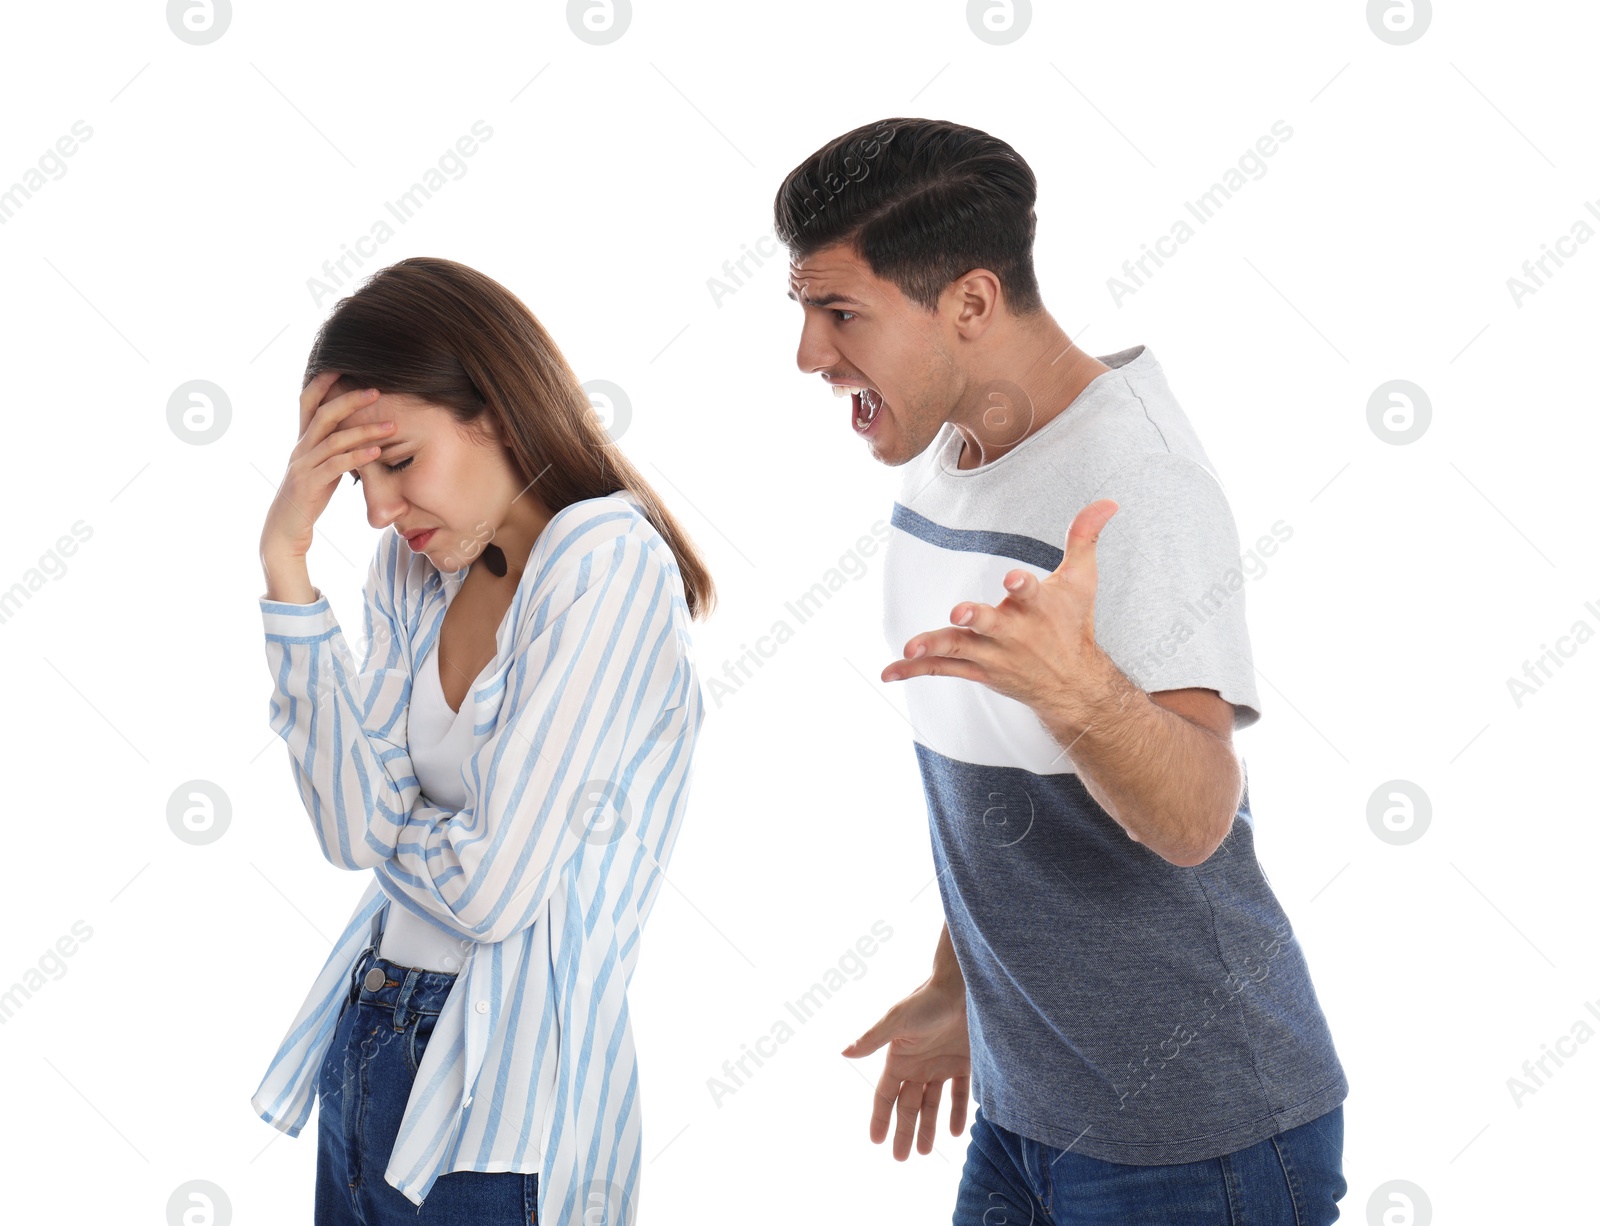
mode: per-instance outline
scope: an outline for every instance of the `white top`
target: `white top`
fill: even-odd
[[[450,709],[440,680],[437,636],[416,671],[408,717],[408,747],[415,775],[425,795],[442,808],[458,810],[466,804],[466,791],[460,773],[473,748],[472,721],[473,693],[478,681],[496,662],[492,660],[467,689],[460,711]],[[382,934],[379,955],[404,966],[453,973],[460,972],[471,942],[447,932],[405,908],[392,908]]]

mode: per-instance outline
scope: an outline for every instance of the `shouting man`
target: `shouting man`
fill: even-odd
[[[1259,720],[1236,527],[1220,481],[1148,345],[1095,357],[1076,347],[1043,305],[1032,262],[1037,182],[1027,163],[1003,140],[951,122],[894,117],[842,135],[803,160],[777,190],[774,229],[790,255],[789,292],[803,312],[797,364],[849,397],[849,424],[880,463],[906,468],[885,559],[885,629],[896,658],[881,678],[905,683],[945,918],[928,979],[843,1052],[854,1059],[888,1046],[869,1131],[881,1143],[896,1114],[895,1157],[931,1150],[943,1083],[950,1082],[950,1132],[963,1132],[969,1091],[977,1103],[954,1218],[956,1226],[1003,1221],[1227,1226],[1238,1221],[1321,1226],[1339,1216],[1346,1079],[1293,930],[1256,858],[1247,782],[1231,733]]]

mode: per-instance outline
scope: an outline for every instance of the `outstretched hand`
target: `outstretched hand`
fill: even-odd
[[[960,1136],[965,1128],[970,1082],[970,1054],[964,990],[935,986],[931,980],[895,1005],[841,1054],[861,1059],[887,1044],[889,1049],[876,1090],[868,1135],[876,1145],[887,1138],[891,1112],[899,1112],[892,1153],[898,1162],[908,1159],[914,1131],[918,1153],[927,1154],[932,1150],[943,1084],[947,1079],[951,1086],[949,1129],[952,1136]]]
[[[1091,666],[1097,658],[1093,618],[1097,581],[1096,546],[1100,532],[1119,507],[1110,499],[1099,499],[1080,510],[1068,529],[1062,561],[1054,571],[1040,578],[1020,567],[1007,573],[1004,582],[1009,594],[997,606],[968,600],[951,609],[952,627],[918,633],[907,642],[903,659],[891,663],[882,671],[881,680],[894,681],[922,675],[953,676],[979,682],[995,691],[1038,709],[1057,703],[1095,672]]]

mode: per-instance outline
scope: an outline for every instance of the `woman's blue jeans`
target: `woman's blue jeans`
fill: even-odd
[[[453,1171],[436,1178],[420,1209],[383,1179],[418,1066],[456,975],[406,967],[379,957],[371,946],[356,963],[347,997],[319,1075],[318,1148],[314,1216],[315,1226],[529,1226],[536,1223],[537,1173]]]
[[[1156,1166],[1110,1163],[1035,1142],[991,1123],[979,1108],[973,1120],[953,1226],[1310,1226],[1325,1226],[1339,1218],[1338,1201],[1348,1189],[1342,1172],[1343,1104],[1317,1119],[1221,1157],[1181,1164]]]

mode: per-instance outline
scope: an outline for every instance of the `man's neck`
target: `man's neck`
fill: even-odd
[[[1078,395],[1099,375],[1113,369],[1076,346],[1046,312],[1046,326],[1031,335],[1021,344],[1019,358],[1012,364],[1022,372],[984,385],[984,394],[991,402],[976,406],[982,430],[951,420],[964,442],[956,461],[958,469],[970,469],[994,461],[1069,409]],[[999,404],[1001,399],[1018,403]]]

